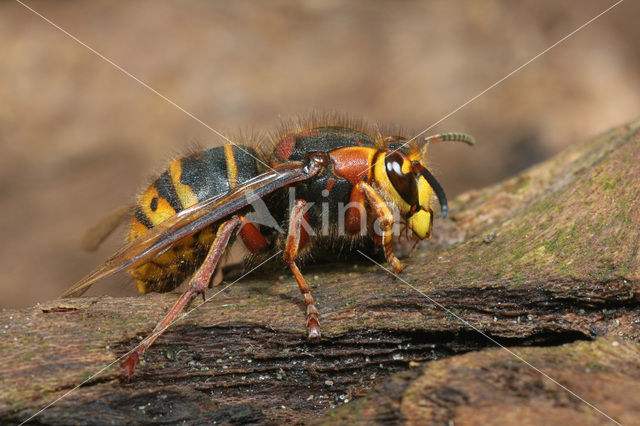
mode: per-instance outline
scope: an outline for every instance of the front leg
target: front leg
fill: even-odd
[[[283,256],[284,260],[289,266],[293,273],[304,299],[306,307],[306,322],[309,339],[316,339],[321,337],[319,323],[318,319],[319,313],[315,305],[315,300],[311,294],[310,288],[307,283],[295,262],[300,248],[302,248],[308,239],[308,235],[306,231],[302,226],[302,221],[305,220],[306,205],[306,201],[297,199],[290,215],[287,239]]]
[[[393,215],[386,203],[373,187],[364,181],[359,181],[354,188],[354,192],[362,193],[371,207],[380,224],[382,235],[373,237],[379,237],[379,243],[383,248],[384,254],[387,261],[393,268],[396,274],[402,272],[403,265],[393,252],[392,239],[392,231],[394,223]]]

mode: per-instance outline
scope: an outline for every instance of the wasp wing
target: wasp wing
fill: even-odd
[[[300,162],[289,162],[277,166],[272,170],[259,175],[245,182],[241,185],[227,192],[195,204],[175,214],[147,231],[123,247],[102,264],[64,293],[61,297],[74,297],[82,294],[97,281],[127,268],[138,266],[145,263],[166,251],[176,242],[224,218],[229,216],[258,199],[282,187],[307,179],[317,173],[317,169],[310,170]]]
[[[82,240],[82,246],[85,251],[95,251],[104,240],[121,224],[134,212],[135,204],[130,204],[128,205],[122,206],[112,211],[98,223],[87,231]]]

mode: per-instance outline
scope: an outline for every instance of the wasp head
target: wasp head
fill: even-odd
[[[425,165],[427,145],[431,142],[440,141],[460,141],[471,145],[475,144],[473,138],[467,135],[458,133],[447,133],[426,138],[420,143],[408,143],[406,139],[398,136],[385,138],[386,146],[384,153],[384,160],[379,160],[376,166],[374,175],[377,182],[383,190],[399,209],[413,233],[414,237],[421,240],[430,237],[433,218],[433,212],[431,208],[431,200],[434,193],[437,197],[441,207],[442,217],[446,218],[448,211],[448,204],[444,190]]]
[[[387,196],[398,208],[401,214],[407,222],[415,237],[419,239],[424,239],[430,237],[432,220],[431,199],[434,189],[423,173],[426,172],[433,181],[440,192],[438,197],[443,208],[443,216],[446,216],[447,201],[441,187],[419,160],[412,160],[410,156],[398,150],[388,149],[384,154],[384,160],[380,160],[376,168],[375,178],[378,184]]]

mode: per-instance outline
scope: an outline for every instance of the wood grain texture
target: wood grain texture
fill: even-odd
[[[243,423],[376,421],[380,423],[454,422],[463,424],[555,422],[605,424],[608,420],[546,379],[483,336],[480,331],[513,350],[622,423],[636,421],[630,415],[639,410],[640,262],[640,121],[613,130],[581,144],[497,186],[461,195],[451,206],[453,220],[435,221],[434,240],[426,243],[408,260],[401,276],[428,298],[364,259],[355,263],[303,267],[321,312],[322,340],[316,344],[305,341],[304,304],[293,277],[266,269],[245,278],[177,324],[153,345],[130,383],[125,380],[117,366],[110,368],[35,418],[35,423]],[[176,294],[124,298],[98,297],[53,301],[33,308],[1,311],[0,358],[0,417],[5,423],[22,421],[125,353],[147,334],[175,301]]]

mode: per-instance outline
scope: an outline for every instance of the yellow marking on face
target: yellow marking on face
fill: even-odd
[[[405,159],[403,159],[403,163],[401,169],[404,174],[408,174],[411,173],[411,161],[409,161]]]
[[[169,173],[175,190],[180,200],[182,205],[186,208],[196,204],[198,200],[193,190],[187,185],[181,183],[182,167],[182,163],[180,159],[177,159],[172,162],[169,167]]]
[[[154,226],[157,225],[168,218],[176,214],[176,212],[167,200],[159,196],[157,189],[154,185],[145,190],[139,199],[138,203],[149,220]]]
[[[233,145],[229,144],[224,145],[224,153],[226,162],[227,170],[227,177],[230,188],[235,188],[237,185],[237,180],[238,172],[233,151]]]
[[[409,218],[409,225],[415,235],[420,239],[424,239],[430,236],[431,228],[431,212],[421,209],[414,214]]]
[[[422,175],[418,180],[418,194],[419,204],[422,208],[427,209],[430,207],[433,190],[427,181]]]

